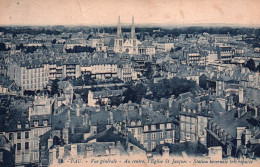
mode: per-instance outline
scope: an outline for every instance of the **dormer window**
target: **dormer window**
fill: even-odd
[[[29,128],[29,123],[30,122],[26,121],[25,126],[25,128]]]
[[[37,120],[35,120],[34,123],[34,127],[38,127],[38,125],[39,121]]]
[[[160,124],[160,129],[164,129],[165,128],[165,124]]]
[[[18,121],[17,126],[18,129],[21,129],[21,123],[22,122]]]
[[[151,130],[156,130],[156,125],[152,125],[151,128]]]
[[[47,120],[43,120],[43,125],[46,126],[48,125],[48,120],[46,119]]]
[[[167,129],[171,129],[171,123],[167,123]]]
[[[135,126],[136,125],[135,121],[131,121],[131,126]]]

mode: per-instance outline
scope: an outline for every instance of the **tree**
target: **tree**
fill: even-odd
[[[5,43],[0,43],[0,51],[7,51],[8,49],[6,47]]]
[[[53,39],[52,42],[52,44],[56,44],[57,40],[55,39]]]
[[[124,98],[123,102],[126,103],[130,101],[132,101],[134,103],[140,103],[142,98],[144,98],[144,95],[145,97],[147,91],[147,87],[142,83],[137,83],[135,86],[132,82],[128,87],[126,91],[123,94]]]
[[[146,70],[144,74],[144,76],[148,78],[149,79],[151,79],[153,76],[153,72],[154,74],[151,62],[147,62],[146,64],[145,62],[145,67],[144,67]]]
[[[249,68],[250,71],[255,71],[255,61],[253,59],[249,59],[251,60],[248,60],[245,66],[245,67]]]
[[[195,81],[193,81],[176,77],[175,77],[171,79],[164,79],[160,81],[157,83],[151,83],[149,86],[150,90],[151,90],[153,95],[153,99],[158,101],[159,100],[162,98],[168,98],[172,95],[175,95],[176,98],[180,94],[188,92],[194,92],[196,88],[197,90],[198,85],[196,85]]]
[[[259,63],[255,70],[256,71],[260,72],[260,63]]]
[[[59,80],[57,79],[56,79],[52,82],[51,89],[51,95],[58,94],[59,94],[58,88],[59,90],[58,85]]]

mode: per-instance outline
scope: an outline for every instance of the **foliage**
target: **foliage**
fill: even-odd
[[[59,94],[59,91],[58,88],[59,90],[58,85],[59,80],[57,79],[56,79],[52,82],[51,89],[51,95],[58,94]]]
[[[91,53],[95,51],[95,48],[90,47],[86,46],[87,47],[79,46],[74,46],[73,49],[66,49],[66,52],[69,53],[75,53],[86,52],[90,52]]]
[[[152,92],[153,95],[152,96],[153,99],[158,100],[162,98],[168,98],[172,95],[175,95],[176,97],[183,93],[190,92],[194,92],[197,86],[195,82],[196,81],[191,81],[189,80],[176,77],[175,77],[171,79],[164,79],[160,81],[157,83],[151,83],[149,87]]]
[[[132,101],[134,103],[140,103],[142,98],[146,95],[147,89],[147,87],[142,83],[137,83],[135,86],[132,82],[128,87],[127,89],[123,94],[124,98],[123,102],[126,103],[130,101]]]
[[[154,70],[153,72],[152,63],[151,62],[146,62],[145,65],[144,69],[145,67],[146,71],[144,72],[144,76],[148,78],[149,79],[151,79],[153,76]]]
[[[0,43],[0,51],[7,51],[11,49],[9,48],[7,48],[5,44],[6,43]]]
[[[56,44],[57,40],[55,39],[53,39],[51,43],[54,44]]]
[[[250,71],[255,71],[255,63],[253,59],[249,59],[251,60],[248,60],[245,66],[245,67],[249,68]]]

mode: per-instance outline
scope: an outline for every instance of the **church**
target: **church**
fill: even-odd
[[[134,17],[132,17],[132,23],[131,32],[131,36],[125,40],[122,34],[120,19],[120,15],[118,18],[118,22],[117,33],[114,39],[114,52],[117,53],[123,53],[134,54],[138,54],[138,45],[142,44],[141,43],[136,37],[134,23]]]

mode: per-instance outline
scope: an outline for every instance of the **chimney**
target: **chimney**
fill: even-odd
[[[202,108],[206,107],[206,101],[204,101],[206,100],[202,101]]]
[[[110,110],[109,112],[110,124],[114,124],[113,116],[113,112]]]
[[[254,108],[255,112],[255,113],[254,117],[257,118],[258,114],[258,108],[256,107]]]
[[[71,129],[71,134],[74,134],[74,126],[72,126]]]
[[[202,102],[198,103],[198,112],[200,113],[202,110],[202,103],[200,103]]]
[[[47,145],[48,149],[53,145],[53,139],[51,138],[49,139],[48,140],[48,147]]]
[[[84,123],[82,124],[86,125],[89,125],[89,116],[90,115],[86,114],[84,116]]]
[[[169,112],[168,109],[165,113],[166,118],[169,118]]]
[[[140,106],[138,110],[139,116],[142,116],[142,108]]]
[[[240,88],[239,91],[239,103],[243,103],[244,99],[244,92],[243,88]]]
[[[80,115],[80,111],[78,103],[76,106],[77,106],[76,111],[76,116],[79,117]]]

